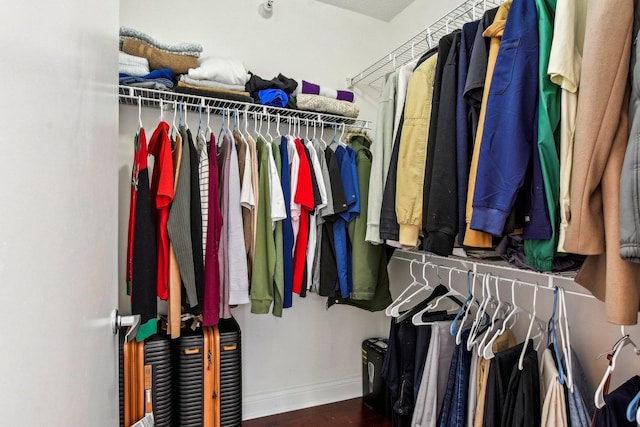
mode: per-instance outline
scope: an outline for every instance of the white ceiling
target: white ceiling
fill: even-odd
[[[414,0],[317,0],[317,1],[335,6],[362,14],[388,22],[409,5]]]

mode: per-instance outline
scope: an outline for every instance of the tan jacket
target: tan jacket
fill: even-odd
[[[400,142],[397,171],[396,186],[396,210],[397,220],[400,227],[399,239],[402,246],[409,247],[417,246],[422,223],[423,193],[423,185],[425,170],[427,146],[431,112],[435,70],[438,55],[434,54],[417,68],[409,80],[404,111],[404,120]]]
[[[576,121],[576,135],[573,154],[574,158],[571,180],[571,194],[570,213],[564,247],[569,252],[589,255],[575,281],[589,289],[596,297],[605,301],[607,320],[619,324],[635,324],[640,303],[640,265],[625,261],[619,256],[619,202],[621,169],[628,140],[628,112],[629,94],[628,77],[632,37],[634,2],[626,0],[590,0],[587,13],[587,30],[585,40],[581,84]]]

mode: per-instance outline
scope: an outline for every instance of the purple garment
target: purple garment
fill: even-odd
[[[348,102],[354,102],[355,97],[353,92],[342,90],[337,90],[335,96],[327,96],[327,91],[332,91],[325,88],[325,91],[323,91],[320,85],[319,85],[302,80],[302,86],[301,93],[305,94],[309,94],[325,96],[335,99]]]

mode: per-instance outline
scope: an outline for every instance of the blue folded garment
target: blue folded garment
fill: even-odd
[[[282,90],[278,89],[264,89],[257,92],[259,100],[262,105],[282,107],[286,106],[289,100],[289,95]]]
[[[123,73],[119,73],[119,84],[130,85],[134,83],[138,83],[142,82],[151,81],[162,84],[168,88],[172,88],[174,85],[173,76],[173,72],[169,69],[160,69],[149,72],[151,73],[142,76],[134,76],[127,74]]]

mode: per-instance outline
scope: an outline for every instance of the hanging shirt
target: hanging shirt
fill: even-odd
[[[202,242],[203,264],[206,254],[206,245],[208,221],[208,203],[209,167],[208,151],[204,134],[201,133],[196,137],[199,160],[198,169],[201,207],[202,229]]]
[[[313,209],[314,204],[313,191],[311,179],[311,169],[301,142],[297,137],[295,140],[295,146],[299,160],[299,170],[295,195],[293,199],[295,203],[300,206],[299,228],[299,232],[295,240],[295,244],[293,262],[294,267],[293,274],[293,293],[302,294],[303,282],[303,278],[305,271],[305,265],[309,224],[309,211]]]
[[[147,148],[145,130],[141,128],[134,142],[134,158],[131,183],[127,267],[127,276],[128,292],[131,297],[131,303],[132,313],[140,315],[141,322],[135,338],[140,342],[157,332],[157,302],[156,295],[157,273],[156,238],[147,165]]]
[[[540,376],[541,394],[544,398],[542,409],[541,427],[564,427],[569,425],[566,410],[566,401],[564,387],[559,381],[559,373],[554,361],[551,349],[546,348],[542,353],[540,369]]]
[[[200,314],[202,310],[202,301],[204,297],[204,271],[202,241],[202,216],[200,194],[199,171],[198,172],[199,158],[190,130],[187,129],[187,139],[191,175],[189,180],[190,186],[190,206],[191,228],[191,237],[194,274],[198,306],[193,312]]]
[[[173,245],[170,240],[169,257],[169,295],[167,309],[167,333],[174,339],[180,337],[181,331],[182,299],[182,282],[177,259]],[[172,141],[174,146],[173,150],[174,192],[176,191],[180,173],[180,166],[182,159],[182,138],[179,132],[176,132],[175,141]]]
[[[238,155],[235,144],[231,143],[228,186],[229,200],[227,215],[228,249],[227,257],[229,281],[229,305],[249,304],[249,288],[246,258],[246,249],[244,243],[244,234],[240,201],[240,181],[238,159]]]
[[[250,293],[251,297],[251,313],[264,314],[268,313],[273,299],[273,288],[276,258],[276,253],[274,237],[271,227],[271,216],[270,197],[266,196],[270,194],[269,181],[269,159],[265,141],[260,136],[256,142],[259,161],[259,192],[262,196],[259,201],[257,215],[258,220],[256,231],[256,247]]]
[[[353,217],[355,213],[356,203],[356,190],[357,180],[355,183],[352,168],[351,156],[347,149],[338,144],[335,153],[338,164],[340,168],[340,175],[344,194],[347,205],[347,210],[339,214],[333,225],[334,241],[338,279],[336,286],[343,298],[348,298],[352,290],[351,265],[351,258],[350,247],[347,236],[347,224]]]
[[[300,164],[300,158],[296,148],[295,140],[288,135],[287,140],[288,154],[290,166],[290,188],[291,192],[290,197],[290,210],[293,232],[294,248],[295,246],[300,224],[300,215],[301,208],[299,203],[295,201],[295,196],[297,189]]]
[[[203,312],[203,326],[212,326],[218,323],[220,311],[220,268],[218,255],[223,218],[220,208],[220,200],[218,182],[218,162],[214,160],[210,164],[208,206],[207,248],[205,252],[205,268],[204,272],[205,278]],[[216,155],[216,142],[213,132],[210,137],[209,148],[211,150],[210,154]]]
[[[272,314],[278,317],[282,316],[284,305],[284,269],[283,248],[284,244],[283,239],[283,220],[278,220],[275,224],[274,237],[276,256],[274,275],[274,301],[272,310]],[[282,168],[282,161],[278,144],[275,141],[270,144],[272,148],[271,152],[277,173],[276,179],[272,181],[277,188],[277,192],[282,192],[281,180]],[[283,198],[282,204],[286,216],[286,205]]]
[[[173,204],[172,203],[168,223],[168,230],[176,255],[181,276],[186,292],[186,298],[187,304],[191,307],[195,307],[198,303],[195,274],[192,239],[191,214],[191,158],[189,148],[189,138],[185,127],[181,126],[179,130],[182,138],[182,142],[183,146],[180,167],[180,175]]]
[[[251,276],[251,272],[254,248],[254,222],[253,217],[255,213],[256,202],[254,197],[253,180],[253,163],[255,155],[255,142],[252,146],[241,134],[242,141],[246,145],[244,162],[245,166],[243,175],[241,179],[241,188],[240,201],[242,209],[243,226],[245,242],[245,248],[247,252],[247,263],[249,280]]]
[[[283,194],[286,213],[286,217],[282,222],[283,246],[282,250],[283,272],[283,308],[290,308],[292,305],[293,279],[293,259],[294,239],[291,215],[291,195],[290,164],[288,145],[288,140],[286,136],[282,136],[280,141],[279,150],[282,164],[280,181]]]
[[[317,153],[311,141],[307,140],[305,145],[311,161],[310,164],[312,168],[312,174],[318,189],[320,197],[320,203],[314,206],[314,212],[310,216],[309,233],[306,266],[306,286],[309,290],[313,289],[313,274],[318,243],[318,220],[321,215],[321,211],[327,204],[327,194],[322,174],[322,170]]]
[[[228,262],[229,240],[229,219],[228,215],[229,211],[229,188],[231,149],[232,142],[227,134],[223,134],[221,138],[220,144],[217,148],[217,155],[219,178],[220,207],[223,218],[218,256],[219,260],[220,280],[220,318],[228,318],[231,316],[229,304],[229,266]]]
[[[157,284],[157,296],[166,301],[168,297],[169,273],[169,236],[167,226],[169,218],[169,207],[174,199],[173,182],[173,169],[170,140],[168,134],[169,125],[165,122],[160,122],[153,134],[149,143],[149,153],[155,157],[151,187],[151,197],[155,212],[157,244],[157,263],[158,267]]]
[[[268,155],[269,185],[270,191],[269,195],[271,204],[271,222],[272,230],[275,230],[275,223],[282,220],[288,216],[284,204],[284,198],[276,165],[274,159],[274,152],[271,143],[266,143],[266,147]]]

